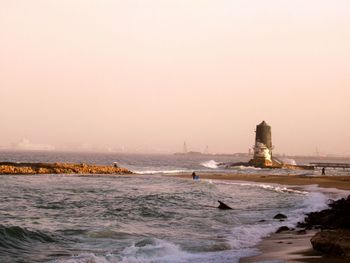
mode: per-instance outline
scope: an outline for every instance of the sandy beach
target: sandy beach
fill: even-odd
[[[266,262],[293,262],[324,263],[335,263],[348,262],[346,259],[334,257],[330,257],[324,256],[320,253],[314,250],[310,242],[311,237],[317,232],[315,230],[311,230],[304,234],[299,234],[295,231],[290,231],[271,235],[263,240],[256,248],[261,252],[259,255],[245,258],[241,259],[239,263]]]
[[[298,234],[297,231],[290,231],[279,233],[275,233],[266,238],[256,246],[260,254],[256,256],[241,259],[239,263],[262,262],[307,262],[314,263],[318,262],[322,263],[324,262],[335,263],[348,262],[348,259],[324,256],[313,249],[310,241],[311,237],[318,231],[311,230],[304,234]],[[344,190],[350,190],[350,176],[333,176],[329,175],[325,176],[313,176],[291,175],[287,176],[283,175],[259,175],[255,174],[251,175],[233,174],[206,174],[199,174],[202,179],[229,180],[246,181],[262,183],[273,183],[292,186],[317,185],[324,188],[334,188]],[[193,179],[190,174],[184,174],[182,175],[176,175],[176,177]]]
[[[197,174],[203,179],[228,180],[246,181],[264,183],[273,183],[287,185],[303,186],[304,185],[318,185],[319,187],[330,188],[335,188],[343,190],[350,190],[350,176],[333,176],[329,175],[325,176],[315,176],[293,175],[269,175],[247,174],[209,174],[204,173],[202,174]],[[170,175],[170,176],[193,179],[191,178],[193,177],[189,174],[182,174],[178,175]]]

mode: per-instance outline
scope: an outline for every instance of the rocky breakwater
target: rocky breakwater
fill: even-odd
[[[4,162],[0,162],[0,174],[17,175],[45,174],[88,174],[132,174],[132,172],[125,168],[122,168],[115,165],[113,166],[108,166],[94,165],[82,163],[81,164],[67,163],[22,163]]]
[[[308,229],[320,229],[321,231],[317,233],[311,238],[311,242],[314,249],[328,255],[334,255],[342,257],[350,261],[350,194],[346,199],[344,198],[336,201],[332,201],[329,205],[329,209],[326,209],[319,212],[313,212],[307,215],[304,222],[298,224],[298,226]]]

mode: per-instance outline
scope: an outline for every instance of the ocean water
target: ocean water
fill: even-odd
[[[208,166],[215,165],[214,161],[194,157],[183,160],[183,164],[176,159],[185,157],[153,156],[120,156],[85,154],[8,153],[0,153],[1,161],[64,161],[108,164],[115,161],[137,171],[142,175],[87,177],[75,175],[0,176],[0,262],[39,262],[62,263],[153,262],[238,262],[240,258],[258,253],[254,246],[264,237],[272,233],[282,225],[293,227],[308,212],[323,209],[326,205],[328,199],[347,195],[347,193],[330,189],[326,191],[315,186],[302,187],[288,187],[281,185],[218,180],[192,180],[169,177],[165,173],[175,173],[183,170],[210,171]],[[283,222],[272,219],[276,213],[285,213],[289,218]],[[217,200],[221,200],[233,208],[233,210],[219,210]]]

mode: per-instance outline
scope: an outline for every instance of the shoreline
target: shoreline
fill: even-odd
[[[313,249],[310,239],[319,231],[315,230],[307,230],[307,234],[299,234],[296,230],[279,233],[274,233],[264,239],[254,247],[260,251],[258,255],[241,258],[239,263],[266,262],[294,262],[317,263],[338,263],[347,262],[347,259],[334,256],[326,256],[319,252]]]
[[[278,233],[272,233],[268,236],[264,238],[252,248],[258,249],[258,255],[246,257],[240,259],[239,263],[266,262],[294,262],[317,263],[342,263],[349,260],[341,257],[325,255],[313,249],[310,239],[320,230],[306,230],[306,233],[300,234],[297,229]],[[264,175],[252,174],[248,175],[240,174],[204,174],[199,174],[201,179],[214,180],[221,180],[244,181],[259,183],[268,183],[295,186],[300,186],[317,185],[322,188],[332,188],[345,191],[350,191],[350,176],[316,176],[294,175]],[[169,175],[167,176],[193,180],[191,174],[182,174],[180,175]]]
[[[298,186],[317,185],[323,188],[335,188],[341,190],[350,190],[350,176],[333,176],[329,175],[325,176],[316,176],[294,175],[270,175],[248,174],[234,174],[206,173],[197,173],[201,179],[218,180],[246,181],[260,183],[270,183],[286,185]],[[192,179],[192,175],[188,173],[189,174],[177,174],[165,175],[171,177],[175,177],[187,179]]]

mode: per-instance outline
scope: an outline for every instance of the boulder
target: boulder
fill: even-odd
[[[273,218],[274,219],[285,219],[288,217],[286,215],[280,213],[276,214]]]
[[[342,256],[350,259],[350,230],[338,229],[336,230],[326,230],[316,233],[311,239],[311,243],[314,249],[321,252],[329,255]]]
[[[277,233],[279,233],[291,230],[289,227],[285,226],[281,226],[276,232]]]
[[[350,229],[350,196],[346,199],[343,198],[336,201],[332,201],[329,205],[330,208],[323,210],[319,212],[313,212],[308,214],[304,221],[305,222],[298,223],[298,226],[308,228],[313,228],[332,229],[339,228]]]

